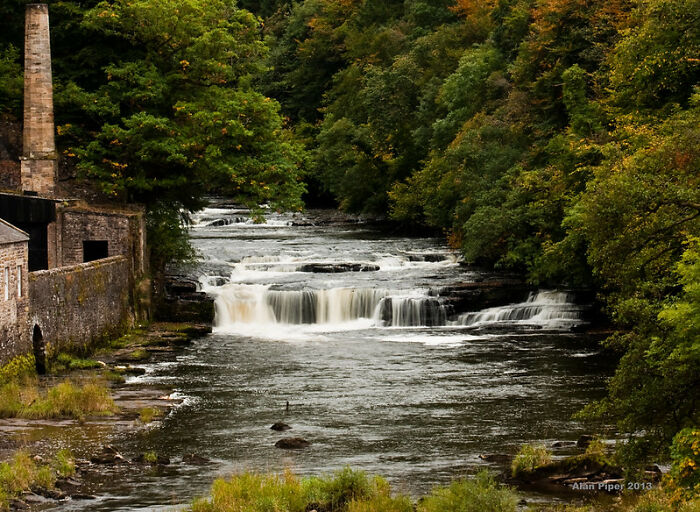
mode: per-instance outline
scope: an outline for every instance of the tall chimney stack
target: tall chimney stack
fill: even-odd
[[[30,191],[43,195],[52,195],[55,189],[57,170],[57,157],[55,145],[52,76],[48,6],[44,4],[26,4],[25,31],[24,112],[23,143],[23,156],[21,160],[21,186],[23,191]]]

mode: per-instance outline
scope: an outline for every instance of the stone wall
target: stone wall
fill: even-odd
[[[27,242],[0,245],[0,365],[7,362],[17,355],[24,354],[31,350],[27,325],[27,318],[29,306],[28,293]],[[9,281],[8,285],[9,299],[5,298],[5,268],[9,269]],[[21,297],[19,295],[17,266],[21,267]]]
[[[29,291],[31,299],[29,310],[29,328],[31,332],[38,325],[48,350],[53,353],[69,347],[76,348],[87,346],[109,336],[117,336],[134,325],[131,291],[133,287],[130,264],[126,256],[117,256],[92,262],[30,273],[29,278]]]
[[[146,257],[145,222],[143,214],[139,212],[105,211],[79,207],[70,207],[66,208],[58,207],[57,212],[57,219],[55,225],[55,234],[50,233],[50,244],[56,247],[57,254],[55,258],[56,266],[65,265],[76,265],[84,262],[83,243],[87,241],[106,241],[108,246],[108,257],[119,255],[128,255],[134,275],[139,277],[146,272]]]

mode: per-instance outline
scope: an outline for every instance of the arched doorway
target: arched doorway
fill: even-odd
[[[33,330],[32,336],[33,350],[35,358],[36,370],[39,375],[44,375],[46,372],[46,354],[45,345],[41,328],[35,324]]]

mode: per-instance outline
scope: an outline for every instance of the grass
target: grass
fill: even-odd
[[[156,464],[158,460],[157,452],[153,451],[149,451],[149,452],[144,453],[143,458],[144,462],[151,464]]]
[[[74,475],[75,466],[71,453],[65,450],[59,451],[50,465],[38,465],[26,450],[20,450],[14,454],[11,460],[0,463],[0,510],[9,510],[10,501],[26,491],[39,488],[48,489],[53,489],[58,478]]]
[[[9,382],[0,387],[0,418],[52,419],[67,418],[82,419],[87,416],[102,416],[115,414],[117,409],[105,385],[96,380],[79,385],[67,380],[45,390],[40,388],[36,380],[27,380],[23,383],[15,382]]]
[[[543,445],[531,445],[527,444],[522,446],[512,462],[511,466],[512,474],[514,477],[524,473],[530,473],[538,467],[551,463],[551,452]]]
[[[76,357],[67,353],[61,353],[51,362],[51,369],[54,373],[66,371],[93,369],[99,368],[103,366],[100,362],[92,359],[87,359]]]
[[[228,480],[221,479],[214,481],[210,498],[196,500],[187,511],[192,512],[303,512],[314,510],[321,512],[511,512],[516,511],[517,497],[510,489],[500,486],[489,474],[482,472],[473,479],[458,481],[447,487],[438,487],[427,497],[415,503],[407,496],[402,495],[392,496],[389,484],[382,477],[370,477],[366,473],[345,468],[331,476],[299,479],[288,471],[282,475],[270,474],[266,475],[246,473],[235,476]]]
[[[163,412],[159,409],[151,407],[142,408],[139,412],[139,419],[142,423],[146,424],[150,423],[156,419],[163,416]]]
[[[527,512],[696,512],[700,511],[700,497],[682,498],[679,494],[675,493],[673,488],[661,486],[649,491],[638,493],[624,493],[620,499],[612,501],[608,499],[592,502],[585,505],[552,505],[547,507],[527,508]]]

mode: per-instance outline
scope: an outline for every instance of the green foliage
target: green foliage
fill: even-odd
[[[267,512],[271,511],[302,512],[313,509],[340,512],[505,512],[516,511],[517,497],[509,488],[501,487],[487,472],[481,472],[472,480],[457,481],[448,487],[437,487],[426,497],[413,504],[410,498],[402,495],[392,496],[389,484],[381,477],[370,478],[363,472],[345,468],[331,476],[300,479],[288,472],[282,475],[263,475],[247,473],[235,476],[228,480],[219,479],[213,483],[210,499],[200,499],[195,501],[189,510],[193,512],[219,512],[230,511]]]
[[[76,470],[74,457],[70,451],[65,449],[62,449],[57,452],[54,458],[53,467],[59,477],[66,478],[74,475]]]
[[[551,463],[551,452],[543,445],[537,445],[537,446],[526,444],[521,447],[511,464],[512,475],[517,476],[522,474],[531,472],[539,467]]]
[[[517,509],[518,498],[510,489],[500,486],[496,480],[488,472],[482,471],[476,475],[475,479],[458,481],[445,488],[434,489],[431,494],[419,503],[418,508],[419,512],[446,512],[451,511],[458,512],[513,512]]]
[[[139,421],[145,424],[151,423],[152,421],[163,416],[163,412],[159,409],[152,407],[142,408],[139,412]]]
[[[19,61],[19,51],[14,45],[10,45],[5,48],[0,47],[0,114],[8,113],[13,115],[18,118],[20,114],[20,110],[23,87],[23,76]]]
[[[51,363],[51,371],[56,372],[78,370],[101,368],[102,364],[96,360],[79,358],[66,353],[59,353]]]
[[[690,495],[700,493],[700,429],[688,427],[682,430],[674,437],[671,449],[671,455],[673,462],[672,473],[672,477],[678,485],[688,490]]]
[[[157,453],[154,451],[150,451],[143,454],[143,458],[144,462],[151,464],[153,464],[157,463],[158,459]]]
[[[651,0],[638,3],[632,18],[633,26],[623,32],[623,37],[610,55],[610,83],[614,90],[613,99],[621,107],[651,109],[660,108],[669,103],[686,103],[692,90],[700,81],[700,66],[698,60],[700,53],[700,24],[698,20],[699,0]]]
[[[27,451],[21,450],[14,453],[9,461],[0,463],[0,510],[9,510],[10,501],[25,492],[35,488],[53,489],[58,478],[65,478],[75,475],[75,464],[72,456],[68,450],[61,450],[55,456],[50,465],[38,464]]]
[[[0,369],[0,384],[8,383],[12,381],[19,380],[36,375],[36,370],[35,359],[33,355],[24,355],[20,356],[17,356],[12,359]]]
[[[35,419],[68,418],[82,419],[86,416],[113,415],[117,409],[105,386],[96,381],[88,382],[82,385],[77,385],[68,380],[42,391],[33,381],[7,383],[0,388],[0,417],[5,418],[17,417]]]

